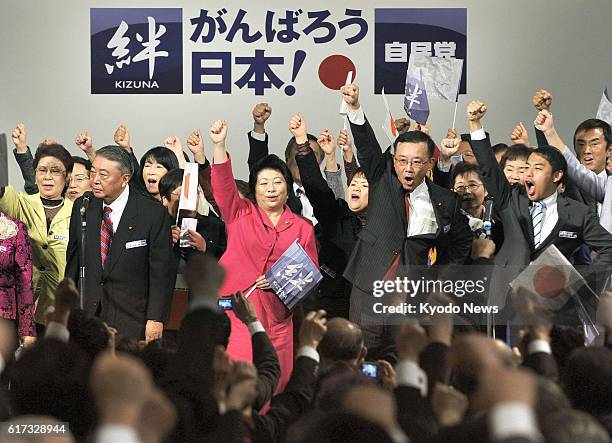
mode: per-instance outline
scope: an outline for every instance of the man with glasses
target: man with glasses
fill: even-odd
[[[97,151],[91,173],[92,196],[86,212],[86,278],[83,305],[88,314],[97,315],[110,326],[116,328],[119,334],[148,342],[162,337],[163,323],[168,319],[170,304],[176,276],[176,262],[173,255],[170,225],[171,221],[164,207],[131,190],[128,184],[133,173],[130,155],[123,149],[117,146],[107,146]],[[75,201],[70,228],[70,239],[68,245],[66,275],[78,282],[79,276],[81,237],[81,217],[80,212],[84,202],[82,197]]]
[[[399,135],[394,144],[394,154],[382,153],[373,133],[364,135],[370,125],[355,123],[356,119],[351,114],[363,113],[358,102],[358,90],[356,85],[349,85],[342,88],[343,95],[349,109],[349,119],[354,138],[361,132],[360,139],[373,141],[356,146],[358,159],[370,182],[370,192],[367,224],[360,233],[344,275],[352,284],[350,319],[363,327],[368,354],[375,358],[393,358],[393,328],[388,327],[388,320],[373,312],[374,286],[383,282],[405,277],[419,279],[425,275],[435,278],[440,265],[464,263],[470,253],[472,242],[472,235],[465,216],[460,212],[461,206],[456,194],[431,182],[426,175],[433,168],[435,144],[427,134],[419,131],[412,131]]]

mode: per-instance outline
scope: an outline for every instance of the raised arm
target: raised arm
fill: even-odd
[[[129,131],[126,125],[121,124],[114,133],[114,140],[116,144],[128,152],[130,156],[132,164],[133,174],[130,180],[130,185],[135,186],[140,193],[144,195],[149,195],[144,185],[140,171],[140,167],[137,159],[131,146],[131,139]]]
[[[93,141],[91,135],[87,131],[83,131],[76,136],[75,141],[76,146],[82,151],[83,151],[89,160],[89,161],[93,162],[96,154],[96,150],[93,145]]]
[[[344,190],[342,184],[341,171],[336,160],[336,143],[334,142],[332,148],[329,143],[326,145],[326,149],[322,149],[325,155],[324,159],[325,165],[324,171],[326,180],[329,187],[333,192],[335,198],[342,198],[344,194]],[[329,135],[329,138],[334,138]]]
[[[533,106],[539,111],[545,110],[550,112],[553,98],[550,92],[546,90],[542,89],[537,91],[534,95],[532,99]],[[547,140],[543,132],[536,127],[535,129],[537,144],[538,148],[547,144]]]
[[[211,175],[211,166],[205,155],[204,144],[200,129],[197,129],[192,132],[187,140],[188,149],[192,152],[195,162],[199,164],[198,171],[198,182],[204,193],[205,198],[213,208],[218,215],[219,213],[219,209],[214,197],[212,190]]]
[[[12,140],[15,145],[14,155],[21,171],[24,182],[24,189],[27,194],[35,194],[38,192],[38,188],[35,182],[35,174],[33,164],[33,158],[30,150],[27,144],[27,128],[23,123],[19,123],[12,133]]]
[[[231,223],[238,215],[242,211],[248,208],[250,203],[240,197],[233,175],[231,161],[227,152],[225,143],[227,135],[227,123],[223,120],[216,120],[210,128],[208,133],[213,145],[213,163],[211,176],[213,193],[215,200],[219,206],[221,217],[227,224]]]
[[[484,131],[481,121],[487,111],[487,107],[483,102],[477,101],[473,101],[467,106],[468,127],[471,137],[471,145],[480,167],[482,176],[488,193],[494,198],[495,205],[499,211],[506,207],[509,201],[511,192],[511,187],[496,159],[491,146],[490,140]]]
[[[268,103],[259,103],[253,108],[252,113],[254,125],[253,130],[248,132],[249,147],[248,164],[249,170],[261,159],[267,156],[269,152],[268,143],[268,136],[265,130],[265,123],[271,115],[272,109]]]
[[[359,87],[355,84],[342,86],[341,90],[344,99],[348,106],[349,112],[349,120],[360,165],[363,169],[368,177],[369,183],[375,183],[383,174],[385,167],[385,157],[377,140],[374,132],[364,114],[359,102]]]

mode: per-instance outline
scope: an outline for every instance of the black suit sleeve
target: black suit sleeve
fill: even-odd
[[[450,189],[451,185],[450,180],[452,168],[447,171],[440,171],[436,163],[433,168],[433,182],[438,185],[446,189]]]
[[[529,353],[528,352],[521,366],[532,369],[536,374],[550,379],[556,382],[558,379],[558,369],[557,364],[553,356],[545,352],[536,352],[534,353]]]
[[[251,336],[253,355],[253,363],[257,370],[258,377],[257,382],[257,396],[253,406],[255,410],[261,409],[271,398],[281,375],[280,366],[276,352],[266,332],[258,332]]]
[[[397,415],[399,424],[411,441],[430,441],[436,434],[438,429],[438,425],[430,402],[427,398],[423,397],[418,389],[413,387],[401,385],[394,389],[394,394],[397,407]]]
[[[152,320],[164,322],[168,319],[177,270],[177,262],[173,250],[173,246],[170,226],[171,222],[167,211],[160,204],[156,209],[155,213],[152,213],[151,228],[149,235],[149,298],[147,306],[147,320]]]
[[[292,375],[284,391],[280,394],[273,397],[269,411],[263,416],[254,414],[256,441],[284,441],[284,436],[289,426],[293,422],[308,409],[312,400],[316,376],[317,362],[311,358],[302,356],[295,361]]]
[[[450,349],[447,345],[439,342],[431,342],[421,353],[419,359],[419,366],[424,370],[427,375],[428,383],[428,395],[432,397],[436,383],[448,384],[450,373],[449,357]]]
[[[354,138],[354,142],[357,152],[357,157],[362,168],[366,174],[370,183],[376,183],[382,176],[385,169],[385,157],[377,140],[374,132],[366,117],[364,125],[358,125],[350,123],[352,133]]]
[[[535,127],[535,131],[537,143],[538,148],[549,144],[543,132],[536,128]]]
[[[33,164],[33,158],[29,146],[25,153],[17,153],[15,148],[13,151],[15,158],[21,171],[24,182],[24,191],[30,195],[38,193],[38,188],[35,182],[35,176]]]
[[[74,203],[71,215],[69,230],[69,239],[66,254],[66,265],[64,275],[65,278],[71,278],[78,285],[79,268],[80,266],[79,242],[81,234],[81,227],[80,225],[81,221],[80,210],[82,202],[82,197],[79,197]]]
[[[584,217],[583,224],[583,237],[584,243],[598,253],[593,263],[584,276],[589,281],[593,281],[593,276],[596,283],[595,288],[595,292],[599,294],[603,289],[612,268],[612,236],[599,222],[599,218],[594,209],[589,207]]]
[[[250,171],[256,163],[260,160],[265,157],[269,154],[268,141],[268,133],[265,134],[265,140],[263,141],[258,140],[252,137],[250,130],[247,134],[248,136],[249,145],[248,166]]]
[[[448,263],[463,264],[470,255],[473,239],[473,234],[470,228],[466,217],[460,212],[460,203],[459,198],[455,195],[453,195],[454,208],[449,232],[448,233],[448,240],[449,244],[447,261]]]
[[[482,177],[489,195],[491,195],[494,199],[495,206],[499,212],[505,208],[509,203],[511,192],[511,187],[495,157],[492,148],[488,134],[484,140],[471,140],[471,144],[472,148],[480,167]]]
[[[340,202],[336,199],[334,194],[323,177],[318,165],[313,151],[311,150],[305,155],[297,155],[296,160],[303,186],[309,201],[313,207],[314,215],[320,223],[325,223],[336,222],[341,213],[340,208]]]

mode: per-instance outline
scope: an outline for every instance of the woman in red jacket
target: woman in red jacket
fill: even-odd
[[[283,390],[291,374],[293,365],[293,327],[292,314],[272,291],[264,275],[289,246],[297,239],[311,259],[317,264],[317,253],[313,226],[309,221],[293,213],[286,205],[288,190],[292,185],[291,174],[286,164],[275,155],[270,155],[262,159],[250,170],[249,187],[257,203],[240,197],[233,177],[231,161],[225,146],[227,127],[225,121],[216,121],[208,132],[214,146],[212,173],[212,187],[214,196],[226,225],[227,237],[227,250],[220,260],[226,271],[226,278],[219,294],[227,296],[241,290],[245,295],[255,284],[255,289],[248,298],[254,304],[259,319],[271,340],[278,354],[281,371],[281,378],[277,386],[276,393]],[[251,340],[249,331],[235,316],[232,312],[228,311],[231,322],[231,332],[228,352],[231,357],[238,360],[252,360]],[[306,127],[293,129],[303,132],[303,137],[306,141]]]
[[[32,281],[32,249],[25,224],[18,220],[0,213],[0,318],[11,320],[15,323],[17,332],[23,344],[29,344],[35,341],[34,306],[34,299]]]

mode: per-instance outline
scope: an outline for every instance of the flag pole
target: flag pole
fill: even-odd
[[[458,99],[455,103],[453,119],[452,128],[455,128],[456,116],[458,104]]]

